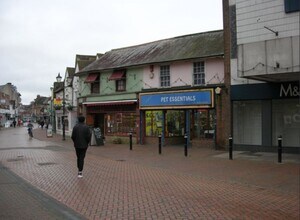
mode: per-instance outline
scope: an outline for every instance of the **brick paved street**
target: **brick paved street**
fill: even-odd
[[[76,160],[75,153],[69,138],[65,141],[61,141],[61,136],[55,135],[51,138],[47,138],[45,130],[38,129],[34,130],[34,139],[29,141],[24,128],[1,130],[0,161],[4,166],[35,187],[88,219],[299,219],[299,155],[283,155],[283,164],[277,164],[277,154],[265,154],[251,155],[235,153],[233,162],[229,160],[226,152],[194,147],[189,150],[189,157],[184,157],[182,147],[163,147],[163,155],[158,155],[157,146],[146,146],[134,145],[131,152],[128,145],[113,145],[109,144],[99,147],[94,146],[89,148],[85,163],[84,176],[81,180],[77,178]]]

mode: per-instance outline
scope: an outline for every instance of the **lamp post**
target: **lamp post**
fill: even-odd
[[[62,119],[62,140],[65,140],[65,119],[64,121],[65,113],[65,79],[63,82],[63,97],[62,106],[63,110]],[[60,75],[60,73],[58,73],[58,76],[56,78],[57,82],[61,82],[62,78]]]
[[[54,124],[53,126],[54,122],[54,117],[53,102],[53,94],[54,88],[52,87],[50,87],[51,93],[50,108],[50,120],[52,132],[54,132]]]

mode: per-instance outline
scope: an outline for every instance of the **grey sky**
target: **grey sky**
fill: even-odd
[[[22,104],[29,104],[37,95],[50,96],[50,89],[59,71],[63,76],[67,67],[75,67],[75,54],[92,55],[103,53],[112,49],[135,45],[177,36],[214,30],[222,29],[222,0],[216,0],[134,0],[56,0],[0,0],[0,85],[10,82],[16,86],[21,94]]]

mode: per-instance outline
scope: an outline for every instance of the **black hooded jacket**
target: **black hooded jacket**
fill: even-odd
[[[72,138],[74,145],[75,148],[88,148],[89,142],[90,144],[91,136],[91,132],[89,127],[83,123],[80,122],[76,124],[73,129],[71,138]]]

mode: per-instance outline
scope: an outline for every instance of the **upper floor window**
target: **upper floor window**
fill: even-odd
[[[100,84],[99,75],[98,75],[95,81],[91,83],[91,92],[92,94],[96,94],[100,92]]]
[[[126,70],[115,70],[111,75],[109,78],[109,80],[115,80],[116,90],[117,91],[126,91]]]
[[[300,1],[298,0],[284,0],[285,12],[288,13],[299,11],[300,11]]]
[[[86,77],[85,82],[86,83],[90,83],[91,94],[99,93],[100,89],[100,86],[99,73],[91,73]]]
[[[194,85],[204,85],[205,83],[205,73],[204,62],[197,62],[193,64],[193,71]]]
[[[161,87],[166,87],[170,86],[170,69],[169,65],[164,65],[166,66],[161,66],[160,69],[160,77]]]
[[[126,89],[126,79],[122,79],[120,80],[116,80],[116,91],[125,91]]]

